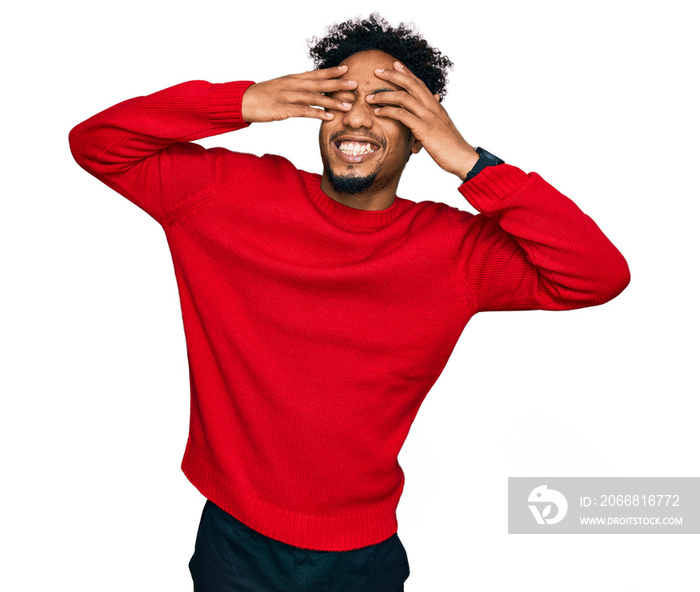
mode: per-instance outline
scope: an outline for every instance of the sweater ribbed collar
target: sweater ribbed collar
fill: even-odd
[[[370,231],[385,227],[396,219],[413,202],[396,197],[390,207],[383,210],[365,210],[350,207],[338,202],[323,192],[320,186],[321,176],[317,174],[309,174],[307,181],[308,194],[316,207],[331,221],[346,227]]]

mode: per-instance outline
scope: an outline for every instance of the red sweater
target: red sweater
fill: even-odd
[[[121,103],[76,126],[69,135],[73,156],[83,168],[145,210],[162,225],[171,251],[181,302],[191,378],[191,421],[182,470],[203,495],[258,532],[291,545],[318,550],[349,550],[380,542],[397,532],[396,509],[405,479],[396,459],[422,401],[442,371],[466,323],[478,311],[512,309],[569,309],[600,304],[619,294],[630,280],[626,261],[587,215],[539,176],[506,164],[488,168],[458,189],[481,214],[475,215],[438,202],[397,199],[384,211],[357,210],[338,203],[320,190],[320,176],[301,171],[281,156],[236,153],[220,148],[207,150],[189,141],[242,128],[241,97],[251,82],[216,84],[194,81]]]

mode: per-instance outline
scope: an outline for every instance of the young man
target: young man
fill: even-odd
[[[119,104],[85,121],[70,132],[71,148],[78,164],[152,215],[163,226],[171,250],[181,300],[191,376],[191,423],[182,470],[207,499],[190,567],[197,591],[252,590],[401,591],[410,569],[397,534],[396,509],[405,479],[396,458],[422,401],[439,376],[468,320],[479,311],[514,309],[564,310],[604,303],[619,294],[630,280],[626,261],[588,216],[536,174],[528,174],[466,143],[441,105],[448,60],[407,27],[392,28],[374,14],[370,19],[339,24],[311,49],[318,69],[257,84],[190,82]],[[321,176],[300,171],[284,158],[203,149],[191,140],[290,117],[320,118]],[[476,215],[434,201],[413,202],[395,196],[399,180],[409,156],[424,148],[440,167],[459,178],[459,191],[482,214]]]

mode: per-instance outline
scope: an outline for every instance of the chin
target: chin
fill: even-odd
[[[377,176],[376,172],[366,176],[344,175],[336,175],[329,166],[326,170],[326,174],[329,182],[334,191],[341,194],[355,195],[366,191],[372,187]]]

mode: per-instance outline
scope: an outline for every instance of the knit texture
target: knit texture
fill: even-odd
[[[600,304],[616,296],[630,281],[626,261],[587,215],[539,176],[506,164],[487,168],[458,190],[481,214],[476,215],[438,202],[397,199],[383,211],[356,210],[333,200],[320,190],[320,176],[298,170],[282,156],[235,153],[221,148],[205,149],[190,141],[244,127],[240,101],[250,82],[213,84],[197,80],[118,104],[78,125],[70,133],[71,152],[83,168],[145,210],[163,226],[170,247],[181,301],[191,380],[190,431],[182,467],[188,478],[207,498],[258,532],[294,546],[327,551],[349,550],[381,542],[397,532],[396,509],[405,482],[397,457],[422,401],[442,371],[466,323],[477,311],[515,309],[563,310]]]

